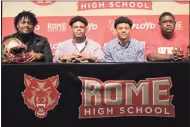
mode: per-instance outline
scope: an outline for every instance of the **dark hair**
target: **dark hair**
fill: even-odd
[[[175,22],[175,18],[173,14],[169,12],[165,12],[161,14],[159,18],[159,22],[161,22],[161,19],[166,16],[171,16],[174,20]]]
[[[128,17],[124,17],[122,16],[116,19],[114,24],[114,28],[116,28],[118,24],[122,23],[126,23],[130,25],[130,29],[131,28],[133,24],[132,19],[131,21]]]
[[[86,27],[88,24],[88,22],[86,18],[82,16],[76,16],[74,17],[70,20],[69,25],[72,26],[73,24],[74,23],[78,21],[79,21],[85,24]]]
[[[24,17],[26,17],[30,20],[31,20],[32,25],[34,26],[38,24],[37,18],[36,18],[35,14],[30,12],[31,11],[23,11],[17,15],[14,19],[14,26],[17,31],[18,31],[17,25],[19,21],[20,20]]]

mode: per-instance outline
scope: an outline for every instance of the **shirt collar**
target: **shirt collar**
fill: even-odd
[[[85,42],[86,45],[88,41],[88,40],[87,36],[86,38],[85,36],[85,40],[81,43]],[[74,41],[74,39],[72,39],[72,41],[75,45],[76,43]]]
[[[84,50],[86,47],[88,42],[88,38],[86,37],[85,41],[81,42],[86,44],[85,45],[84,47],[80,52],[84,51]],[[74,41],[72,38],[73,45],[76,47],[77,47],[75,42]],[[79,50],[77,48],[75,49]]]
[[[118,44],[122,47],[128,48],[129,44],[130,46],[131,38],[129,38],[128,43],[124,46],[122,46],[121,42],[118,37],[117,40]]]

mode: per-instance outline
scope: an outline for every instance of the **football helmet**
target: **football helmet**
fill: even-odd
[[[2,43],[2,63],[26,63],[28,62],[27,58],[29,57],[29,54],[26,52],[27,46],[22,43],[19,39],[15,38],[10,38],[6,40]]]

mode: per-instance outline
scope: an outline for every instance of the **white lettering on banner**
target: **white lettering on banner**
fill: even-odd
[[[109,30],[113,33],[115,31],[114,26],[114,21],[112,20],[108,20],[108,26]]]
[[[173,95],[170,95],[170,90],[172,86],[171,78],[169,77],[153,78],[149,78],[145,80],[142,80],[137,83],[132,80],[113,80],[105,81],[104,83],[100,80],[95,78],[89,77],[79,77],[82,82],[82,86],[83,86],[81,94],[82,96],[82,103],[79,109],[80,111],[79,118],[96,118],[101,117],[132,116],[158,116],[175,117],[175,108],[172,104]]]
[[[149,10],[152,9],[152,5],[151,2],[117,2],[119,1],[110,2],[106,1],[108,2],[79,2],[78,5],[78,10],[83,10],[98,9],[110,9],[114,8],[112,9],[117,8],[130,8],[141,9],[145,9]]]
[[[104,2],[94,2],[90,3],[87,3],[81,4],[80,8],[83,10],[84,9],[89,9],[89,8],[93,9],[100,8],[104,8]]]
[[[178,30],[182,30],[183,29],[182,22],[183,21],[177,21],[176,23],[176,27],[174,27]]]
[[[39,30],[40,28],[39,24],[38,26],[37,24],[35,27],[35,30]]]
[[[131,107],[120,107],[120,114],[157,114],[158,115],[162,113],[169,115],[171,113],[169,113],[167,108],[156,107],[156,108],[149,107],[143,108],[145,107],[135,107],[137,108]]]
[[[172,53],[173,47],[159,47],[158,49],[158,53],[161,54],[174,54]]]
[[[85,116],[94,115],[98,115],[96,114],[100,115],[104,115],[104,114],[108,115],[112,115],[113,113],[113,108],[96,108],[98,109],[94,108],[86,108],[88,109],[84,109],[84,112]]]
[[[145,3],[141,2],[110,2],[109,5],[110,8],[143,8],[148,9],[151,8],[147,5],[146,1]]]
[[[51,42],[50,46],[52,50],[56,50],[60,43],[61,43],[63,42],[59,42],[52,44]]]
[[[137,24],[133,24],[132,29],[145,30],[155,29],[156,28],[156,24],[149,22],[143,22],[145,23]]]
[[[47,26],[48,32],[62,32],[66,31],[66,23],[48,23]]]
[[[135,23],[133,24],[132,29],[143,30],[152,30],[156,28],[156,24],[155,24],[151,22],[145,22],[143,23],[137,24]],[[111,32],[112,31],[113,33],[114,29],[114,21],[112,20],[108,20],[108,26]]]
[[[99,26],[95,23],[88,23],[87,29],[89,30],[87,31],[96,30],[98,27]]]

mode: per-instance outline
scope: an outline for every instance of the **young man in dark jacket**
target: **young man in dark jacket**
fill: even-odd
[[[47,38],[41,36],[34,33],[35,26],[38,24],[37,18],[36,18],[35,14],[30,12],[31,11],[23,11],[16,16],[14,20],[14,25],[17,32],[11,35],[9,35],[3,38],[3,42],[11,38],[16,38],[20,40],[21,42],[27,46],[27,51],[29,55],[29,59],[28,57],[29,62],[52,62],[52,53],[49,42],[48,42]]]

